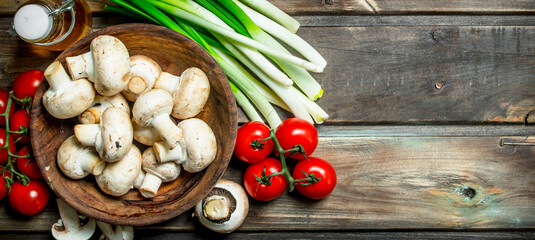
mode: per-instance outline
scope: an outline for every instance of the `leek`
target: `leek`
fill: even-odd
[[[240,0],[250,7],[267,16],[280,24],[286,28],[292,33],[296,33],[300,25],[299,22],[269,2],[265,0]]]

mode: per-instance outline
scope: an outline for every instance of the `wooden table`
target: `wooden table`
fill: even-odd
[[[535,94],[535,0],[454,0],[450,1],[430,0],[296,0],[292,1],[275,0],[271,1],[297,18],[303,24],[298,33],[320,52],[329,62],[324,73],[314,75],[324,88],[325,94],[318,102],[330,115],[330,119],[319,127],[320,143],[315,155],[329,160],[337,168],[338,186],[329,197],[320,201],[306,199],[297,193],[286,193],[276,200],[265,203],[252,200],[248,218],[239,230],[227,237],[231,239],[253,238],[435,238],[534,238],[535,214],[535,147],[500,146],[502,140],[513,142],[535,141]],[[0,87],[7,88],[18,73],[31,68],[44,69],[59,53],[39,50],[7,34],[16,4],[14,0],[0,0]],[[59,217],[52,196],[50,203],[43,213],[33,217],[19,216],[3,200],[0,204],[0,238],[30,239],[50,237],[50,227]],[[191,218],[191,211],[169,221],[155,225],[136,228],[136,236],[150,239],[207,238],[215,237]],[[94,29],[116,24],[134,21],[102,11],[104,0],[89,1],[94,13]],[[245,166],[233,159],[224,177],[240,183]],[[240,121],[246,121],[245,115],[240,112]]]

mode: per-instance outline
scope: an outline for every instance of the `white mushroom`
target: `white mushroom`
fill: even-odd
[[[126,86],[130,78],[130,59],[128,51],[125,45],[118,39],[112,36],[106,35],[101,35],[91,41],[89,52],[78,56],[65,58],[70,73],[75,79],[82,78],[87,78],[94,83],[96,91],[103,96],[112,96],[121,92]]]
[[[210,91],[210,86],[208,78],[204,72],[200,69],[195,67],[190,67],[184,71],[180,77],[178,77],[166,72],[162,73],[153,88],[164,89],[173,95],[173,107],[172,116],[179,119],[185,119],[193,117],[200,113],[207,101]]]
[[[165,148],[167,147],[160,143],[154,143],[154,150],[159,162],[175,161],[176,162],[182,164],[183,169],[192,173],[201,171],[209,165],[215,158],[217,151],[217,144],[215,136],[211,128],[202,120],[195,118],[184,120],[177,125],[183,130],[183,139],[179,150]],[[188,154],[184,154],[184,148],[187,153]]]
[[[142,156],[143,160],[142,168],[146,173],[141,186],[139,190],[142,195],[147,198],[152,198],[156,196],[162,182],[168,182],[173,181],[177,179],[179,175],[181,170],[180,165],[170,162],[158,164],[158,162],[154,153],[153,148],[149,148],[145,150]]]
[[[142,160],[141,153],[137,147],[133,145],[127,155],[120,160],[115,162],[109,163],[107,165],[103,172],[98,176],[96,176],[96,181],[101,190],[106,193],[113,196],[121,196],[127,193],[131,189],[133,188],[133,185],[141,170],[141,166]]]
[[[152,89],[140,96],[134,104],[132,112],[134,121],[141,126],[153,126],[161,135],[170,149],[174,149],[182,138],[182,130],[175,125],[169,116],[171,112],[173,103],[171,95],[167,91],[159,89]]]
[[[207,196],[196,204],[195,209],[195,214],[198,218],[201,224],[213,231],[220,233],[229,233],[237,229],[244,221],[247,215],[249,208],[249,204],[247,196],[243,188],[238,184],[232,181],[220,179]]]
[[[92,103],[95,97],[95,91],[91,83],[85,79],[81,79],[77,81],[72,81],[59,61],[55,61],[48,66],[44,73],[44,75],[51,87],[44,93],[42,100],[45,107],[50,114],[56,118],[61,119],[66,119],[74,117],[85,111]]]
[[[134,231],[132,226],[116,226],[114,230],[112,225],[107,223],[96,220],[97,225],[98,225],[102,232],[102,234],[99,239],[100,240],[132,240],[134,237]]]
[[[135,101],[139,95],[153,88],[154,84],[159,76],[161,74],[162,70],[158,63],[152,59],[146,56],[142,55],[136,55],[130,57],[130,63],[131,67],[130,74],[130,78],[129,82],[127,86],[122,92],[126,99],[130,101],[135,102]]]
[[[142,168],[140,172],[138,175],[135,180],[133,184],[133,186],[135,189],[139,189],[141,186],[143,182],[143,180],[145,176],[145,172]]]
[[[88,220],[85,224],[81,225],[79,216],[75,210],[61,199],[56,199],[61,219],[58,220],[58,222],[53,224],[51,231],[54,238],[59,240],[66,239],[64,240],[78,239],[82,240],[85,239],[89,239],[93,234],[95,230],[95,220],[88,218],[84,218]]]
[[[67,176],[73,179],[80,179],[85,177],[90,174],[96,175],[100,175],[104,169],[106,165],[106,163],[100,159],[96,152],[92,148],[84,146],[79,143],[74,135],[66,139],[59,148],[57,155],[57,162],[58,166],[63,173]]]
[[[82,114],[78,116],[79,121],[83,124],[95,124],[100,122],[100,118],[102,114],[107,108],[114,107],[121,109],[129,115],[130,113],[130,108],[125,98],[121,94],[117,94],[113,96],[106,96],[96,95],[95,98],[89,108],[89,109],[85,110]]]
[[[77,124],[74,128],[75,136],[82,145],[87,146],[94,146],[102,159],[107,162],[114,162],[124,157],[129,151],[132,146],[133,138],[133,128],[129,117],[127,113],[120,109],[115,107],[110,107],[103,112],[101,122],[98,124]]]
[[[151,146],[156,142],[160,142],[165,140],[163,138],[161,135],[154,127],[150,126],[141,126],[138,124],[133,120],[132,120],[134,139],[140,143],[144,145]],[[171,119],[176,126],[176,122],[174,118],[171,118]]]

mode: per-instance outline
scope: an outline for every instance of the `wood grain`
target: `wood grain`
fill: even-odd
[[[226,77],[212,57],[193,41],[169,29],[150,24],[122,24],[103,29],[87,36],[65,50],[57,59],[63,63],[66,57],[76,56],[88,52],[92,39],[100,35],[112,35],[122,41],[131,55],[144,55],[153,59],[161,66],[162,70],[178,76],[188,67],[198,67],[204,71],[210,81],[210,96],[201,113],[195,116],[210,126],[217,140],[217,150],[214,161],[204,170],[194,174],[182,173],[177,180],[162,185],[156,197],[148,199],[142,197],[138,191],[131,191],[125,195],[118,197],[111,196],[102,192],[91,176],[78,180],[71,179],[63,174],[57,165],[56,158],[58,149],[65,139],[73,135],[73,128],[76,123],[73,119],[60,120],[53,117],[46,111],[41,99],[49,84],[45,83],[40,85],[33,101],[30,128],[33,153],[46,181],[56,194],[77,210],[87,216],[118,225],[147,225],[163,221],[174,217],[189,209],[209,192],[226,169],[233,151],[237,127],[237,119],[236,104]]]
[[[535,27],[529,26],[417,26],[419,20],[409,17],[398,17],[399,21],[413,24],[406,26],[395,26],[395,20],[391,20],[391,24],[374,27],[358,25],[358,21],[345,20],[345,26],[325,28],[321,26],[303,27],[298,33],[321,52],[329,63],[324,73],[314,75],[324,88],[325,94],[318,102],[330,115],[329,123],[408,123],[412,124],[435,123],[455,124],[460,123],[522,123],[527,113],[535,109],[535,86],[533,82],[535,75],[535,65],[532,60],[535,53]],[[0,31],[0,39],[4,44],[0,44],[0,87],[7,87],[17,74],[30,68],[44,69],[59,53],[40,50]],[[107,25],[121,23],[124,19],[96,17],[94,25],[97,29]],[[3,17],[0,21],[0,27],[6,27],[11,23]],[[240,112],[240,121],[247,121]],[[335,24],[333,20],[324,24]],[[466,24],[468,20],[457,21]]]
[[[294,15],[345,15],[362,14],[366,15],[373,14],[389,14],[440,13],[498,14],[531,14],[535,13],[535,5],[532,0],[512,0],[508,1],[492,0],[455,0],[451,1],[431,0],[355,0],[351,1],[347,0],[294,0],[290,1],[282,0],[269,0],[275,5],[289,14]],[[6,15],[13,14],[19,2],[23,2],[25,0],[0,0],[0,15]],[[108,0],[87,0],[90,6],[92,11],[97,13],[104,12],[103,8],[106,3],[112,3]]]
[[[322,200],[309,200],[297,193],[286,193],[272,202],[260,202],[250,199],[250,213],[239,231],[327,231],[342,230],[347,231],[369,229],[381,230],[410,229],[462,229],[466,230],[501,229],[531,229],[535,227],[535,163],[533,159],[535,147],[500,147],[499,142],[503,137],[322,137],[314,155],[327,159],[334,165],[338,175],[338,185],[330,196]],[[22,218],[4,205],[0,210],[0,230],[19,231],[47,231],[58,218],[53,200],[44,213],[30,218]],[[140,227],[135,229],[167,231],[205,231],[191,216],[191,210],[175,218],[159,224]],[[233,158],[223,177],[240,183],[246,165]]]

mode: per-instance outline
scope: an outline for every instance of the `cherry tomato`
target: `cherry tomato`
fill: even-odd
[[[30,157],[28,158],[17,158],[16,164],[19,172],[25,175],[29,178],[33,180],[39,180],[43,179],[43,177],[39,169],[37,162],[35,161]],[[20,156],[24,156],[30,154],[31,154],[31,149],[29,145],[27,145],[18,150],[18,151],[16,155]]]
[[[6,164],[8,160],[8,158],[7,149],[1,149],[0,152],[0,164]],[[4,128],[0,128],[0,147],[2,147],[5,145],[6,141],[6,131]],[[13,154],[15,153],[16,147],[12,136],[10,134],[9,139],[9,148],[11,153]]]
[[[8,189],[6,182],[4,178],[5,175],[5,177],[9,177],[12,175],[8,172],[2,172],[4,173],[0,174],[0,200],[1,200],[6,196],[9,191],[9,187]],[[2,166],[1,166],[0,169],[4,167]]]
[[[277,159],[271,158],[266,158],[266,159],[257,163],[250,165],[246,170],[244,177],[244,185],[246,190],[250,196],[258,200],[263,201],[268,201],[274,199],[282,194],[285,190],[288,184],[288,183],[284,175],[278,175],[271,178],[269,186],[256,180],[257,176],[261,177],[265,166],[265,176],[282,170],[281,163]]]
[[[42,211],[46,205],[48,201],[49,197],[49,192],[47,186],[43,182],[37,181],[30,181],[27,185],[23,185],[20,181],[16,181],[11,187],[8,197],[10,204],[14,210],[25,215],[34,215]]]
[[[312,124],[305,120],[297,118],[289,118],[284,121],[278,126],[276,130],[275,135],[281,146],[285,150],[293,149],[292,148],[297,145],[301,145],[306,153],[306,156],[310,156],[316,148],[318,143],[318,134],[316,128]],[[291,153],[286,153],[284,154],[294,159],[303,159],[304,157],[301,153],[289,154]]]
[[[7,107],[9,96],[9,92],[3,89],[0,89],[0,114],[6,113],[5,112],[5,111]],[[15,104],[13,101],[10,106],[9,115],[11,116],[15,110]],[[4,117],[0,117],[0,125],[4,125],[5,123],[5,119]]]
[[[255,148],[250,144],[255,140],[261,140],[266,138],[270,136],[270,132],[269,127],[265,124],[261,122],[255,121],[247,122],[238,129],[236,143],[234,152],[237,157],[242,161],[248,163],[255,163],[260,161],[266,158],[270,154],[273,149],[273,141],[270,139],[264,142],[262,148]]]
[[[337,177],[336,173],[334,169],[330,163],[320,158],[314,157],[308,157],[308,159],[304,159],[299,161],[295,166],[292,173],[292,178],[296,179],[301,179],[306,178],[304,172],[309,174],[314,174],[315,177],[322,178],[315,183],[304,186],[297,183],[295,187],[299,192],[308,197],[314,199],[320,199],[325,197],[331,193],[336,185]]]
[[[29,113],[27,113],[25,109],[19,109],[12,114],[10,118],[10,122],[9,123],[11,132],[12,131],[19,131],[21,126],[27,128],[25,129],[29,129],[30,122],[30,118]],[[15,140],[22,136],[22,137],[19,141],[19,143],[26,144],[30,142],[30,139],[28,134],[12,134],[14,140]]]
[[[19,99],[23,99],[28,96],[32,98],[34,97],[39,85],[44,77],[44,72],[40,70],[28,70],[18,75],[14,80],[12,84],[13,92],[14,96]]]

